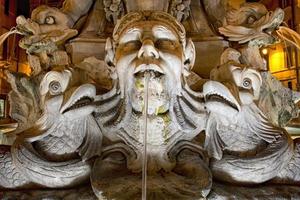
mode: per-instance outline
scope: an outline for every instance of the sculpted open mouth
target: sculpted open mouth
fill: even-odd
[[[213,94],[207,94],[205,97],[206,102],[218,102],[229,105],[231,107],[238,111],[239,110],[236,104],[231,101],[225,97],[221,95],[216,93],[211,93]]]
[[[284,14],[283,10],[279,9],[278,9],[271,13],[270,13],[260,19],[259,22],[255,23],[256,24],[265,21],[267,22],[260,27],[261,31],[269,36],[274,38],[275,41],[277,38],[275,33],[274,32],[282,23],[284,19]]]
[[[39,25],[37,23],[27,19],[23,16],[18,16],[16,20],[17,25],[16,27],[19,32],[24,35],[27,36],[33,35],[38,33],[39,31]]]
[[[17,26],[17,30],[23,35],[27,36],[34,35],[33,31],[23,28],[25,27]]]
[[[91,103],[95,100],[92,98],[87,96],[83,96],[85,97],[82,97],[78,100],[73,103],[75,104],[73,104],[69,107],[63,111],[63,114],[71,110],[77,109],[88,105],[93,104]]]
[[[165,113],[169,108],[169,94],[167,84],[167,77],[163,69],[159,65],[153,64],[141,64],[136,67],[133,73],[134,77],[133,78],[133,82],[132,89],[130,93],[131,104],[133,108],[136,112],[140,113],[144,110],[145,101],[147,98],[148,106],[148,115],[156,114],[154,115]]]
[[[90,84],[84,84],[76,89],[71,96],[63,106],[61,107],[60,112],[63,114],[69,112],[69,111],[79,109],[88,106],[93,105],[95,96],[96,96],[96,90],[94,86]]]
[[[271,27],[270,28],[266,28],[262,30],[262,32],[270,36],[273,36],[273,31],[276,29]]]
[[[226,86],[221,83],[214,81],[209,81],[205,83],[203,87],[203,93],[205,98],[205,102],[207,103],[212,102],[216,102],[220,103],[225,104],[238,111],[240,110],[240,106],[238,102],[231,92]]]
[[[271,43],[271,44],[277,41],[278,41],[278,37],[276,31],[275,32],[276,28],[270,27],[268,28],[266,28],[261,31],[265,34],[266,34],[269,39],[269,43]]]
[[[143,65],[139,65],[136,69],[135,68],[134,75],[138,77],[139,76],[143,76],[148,72],[152,74],[152,76],[157,77],[163,76],[165,74],[163,70],[157,65],[153,64],[141,64]]]

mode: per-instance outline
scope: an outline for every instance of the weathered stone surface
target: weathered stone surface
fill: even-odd
[[[47,189],[39,190],[33,190],[13,191],[1,191],[0,194],[0,198],[3,200],[10,200],[14,199],[23,200],[43,199],[52,200],[96,200],[98,199],[94,194],[91,188],[92,187],[84,186],[86,187],[81,187],[72,189],[58,190],[51,190]]]
[[[299,109],[297,104],[300,100],[300,93],[295,91],[290,90],[290,89],[283,86],[281,82],[274,77],[270,72],[261,72],[263,80],[263,85],[260,92],[260,96],[259,100],[258,105],[263,111],[270,121],[274,124],[281,127],[285,127],[293,118],[297,118],[299,115]]]
[[[291,199],[295,200],[300,198],[300,188],[297,186],[272,185],[264,185],[256,186],[242,187],[230,185],[225,184],[215,183],[212,188],[210,195],[207,198],[207,200],[225,200],[230,199],[245,200],[243,199],[252,200],[272,200],[276,199],[285,200],[291,200]]]
[[[210,195],[205,199],[210,200],[226,200],[230,199],[243,200],[272,200],[276,199],[285,200],[295,200],[300,198],[300,188],[297,186],[268,185],[262,185],[255,187],[242,187],[218,183],[214,183]],[[4,200],[17,199],[23,200],[32,199],[42,199],[55,200],[59,199],[64,200],[94,200],[98,199],[94,194],[90,187],[79,187],[79,188],[64,190],[37,190],[15,191],[4,191],[0,192],[0,198]],[[138,197],[135,199],[139,199],[142,197]]]
[[[272,33],[278,28],[283,21],[284,17],[284,11],[279,8],[272,12],[267,10],[265,6],[259,3],[244,3],[240,8],[236,10],[234,9],[229,11],[224,26],[219,28],[220,33],[227,37],[229,41],[233,41],[242,44],[238,49],[241,53],[241,62],[251,68],[261,70],[266,70],[266,65],[265,61],[260,54],[259,48],[270,45],[275,43],[277,39]],[[263,31],[267,30],[267,32]]]
[[[269,199],[275,198],[288,199],[299,197],[300,140],[293,140],[281,126],[298,113],[295,108],[299,96],[286,90],[261,70],[265,68],[265,61],[260,55],[259,48],[274,43],[273,31],[278,28],[283,18],[283,11],[279,9],[272,13],[260,4],[244,4],[240,9],[223,13],[223,1],[190,1],[186,0],[162,1],[159,5],[157,0],[150,1],[92,0],[66,0],[62,9],[41,6],[34,11],[31,18],[18,17],[16,29],[3,36],[1,41],[14,32],[24,35],[20,45],[27,50],[33,70],[31,76],[6,73],[13,89],[10,94],[11,104],[11,116],[18,121],[19,126],[15,133],[16,138],[12,146],[0,147],[0,187],[5,190],[0,193],[4,199],[117,199],[122,200],[141,199],[142,195],[148,199]],[[282,105],[268,116],[264,113],[278,105]],[[228,39],[222,40],[216,28]],[[210,23],[206,17],[216,20]],[[233,47],[223,50],[229,44]]]

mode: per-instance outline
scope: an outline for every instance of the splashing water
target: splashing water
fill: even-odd
[[[150,78],[155,76],[153,72],[146,71],[145,74],[145,84],[144,91],[145,89],[144,96],[144,114],[143,112],[144,118],[144,130],[143,147],[142,174],[142,200],[146,200],[147,196],[147,143],[148,125],[148,106],[149,88],[149,84]]]
[[[276,32],[279,38],[282,39],[282,40],[292,44],[299,49],[300,49],[300,37],[299,33],[298,33],[291,29],[287,27],[282,26],[281,25],[277,31],[276,29]]]
[[[13,34],[23,34],[19,31],[18,31],[14,26],[11,30],[5,33],[0,36],[0,47],[8,37]]]

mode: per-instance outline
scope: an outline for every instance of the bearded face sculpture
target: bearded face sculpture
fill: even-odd
[[[191,40],[185,47],[185,39],[181,34],[185,34],[184,30],[179,24],[175,24],[179,27],[173,27],[172,22],[163,24],[155,19],[151,19],[145,25],[145,21],[140,21],[125,28],[117,25],[114,35],[114,41],[108,40],[107,47],[117,46],[115,49],[109,48],[108,50],[107,62],[115,66],[116,73],[119,79],[120,89],[122,98],[128,98],[134,111],[142,113],[144,105],[144,89],[146,82],[146,73],[150,74],[149,89],[149,105],[147,113],[151,115],[164,113],[169,110],[171,98],[177,95],[180,95],[183,81],[182,77],[184,70],[189,70],[189,67],[192,66],[195,58],[195,49]],[[179,33],[173,28],[182,28]]]
[[[191,119],[189,115],[183,114],[183,109],[189,109],[192,114],[195,110],[204,111],[200,98],[200,102],[189,96],[197,96],[189,89],[185,82],[185,76],[193,65],[195,57],[195,49],[191,40],[186,41],[184,28],[172,17],[167,14],[159,12],[144,12],[140,13],[131,13],[124,17],[116,26],[113,36],[113,40],[107,39],[106,49],[107,53],[106,60],[107,64],[110,65],[113,72],[112,76],[117,80],[115,86],[115,97],[121,106],[116,109],[110,118],[100,116],[107,116],[100,105],[98,108],[99,123],[111,128],[113,126],[118,129],[125,126],[131,141],[134,140],[139,143],[143,143],[143,138],[139,131],[140,127],[136,127],[139,124],[144,124],[139,120],[143,120],[142,115],[147,104],[147,113],[151,129],[148,143],[155,145],[167,144],[167,141],[175,135],[176,131],[170,131],[170,125],[177,130],[182,130],[199,132],[195,130],[204,124],[203,116]],[[132,122],[136,126],[131,131],[128,127]],[[196,104],[187,104],[192,101]]]
[[[169,110],[169,104],[172,95],[176,94],[177,91],[180,91],[180,82],[182,67],[181,59],[183,55],[181,46],[176,35],[165,27],[157,24],[150,24],[143,30],[136,28],[130,28],[120,39],[120,44],[116,51],[118,63],[116,63],[117,71],[120,78],[121,84],[125,86],[124,90],[124,95],[128,95],[128,97],[133,109],[138,112],[142,112],[144,105],[145,89],[147,74],[150,75],[149,95],[148,99],[149,101],[148,114],[157,114],[164,113]],[[180,50],[175,53],[171,51],[176,49]]]
[[[115,80],[115,88],[108,94],[101,96],[95,113],[96,119],[103,132],[104,137],[109,141],[104,145],[103,158],[96,160],[91,176],[93,189],[99,198],[124,199],[130,199],[141,192],[141,175],[142,169],[146,170],[149,175],[148,183],[154,186],[147,188],[149,196],[153,195],[162,199],[167,199],[171,197],[183,199],[190,198],[191,196],[202,197],[206,196],[211,186],[211,176],[206,164],[205,156],[200,141],[192,141],[199,135],[205,124],[205,112],[201,94],[191,91],[185,82],[185,76],[193,65],[195,57],[195,49],[191,40],[186,41],[185,30],[172,16],[162,12],[135,12],[124,16],[114,29],[113,40],[108,39],[106,46],[106,61],[113,72],[112,76]],[[195,186],[191,194],[189,186],[191,179]],[[143,163],[146,156],[147,162],[147,168],[143,168]],[[184,160],[186,156],[191,154],[193,159]],[[111,188],[108,183],[112,181],[115,182]],[[114,178],[107,174],[115,174]],[[184,181],[186,186],[180,187]],[[184,195],[180,192],[173,191],[184,191]],[[143,150],[146,144],[147,150]],[[189,167],[185,164],[189,162]]]

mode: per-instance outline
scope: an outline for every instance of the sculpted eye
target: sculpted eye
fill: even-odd
[[[247,24],[252,24],[258,19],[254,16],[249,16],[247,20]]]
[[[167,39],[160,39],[155,42],[155,47],[158,49],[163,49],[161,50],[166,49],[175,49],[176,47],[176,45],[174,41]]]
[[[52,16],[47,16],[45,19],[45,24],[50,24],[50,25],[55,23],[55,18]]]
[[[49,90],[51,95],[56,95],[61,93],[62,92],[62,88],[60,83],[57,81],[53,81],[51,82],[50,82],[49,86]]]
[[[246,77],[243,81],[243,83],[242,83],[244,88],[250,88],[252,85],[251,79],[247,78]]]
[[[123,49],[124,51],[128,51],[137,50],[141,48],[142,44],[139,40],[132,40],[134,41],[130,41],[126,43],[123,45]]]

